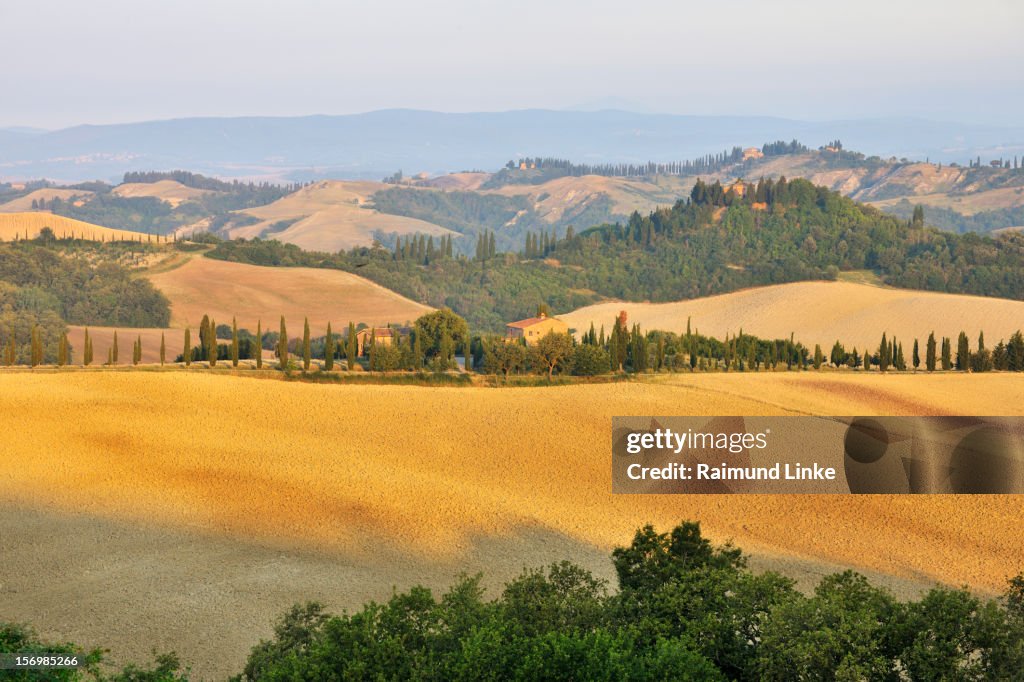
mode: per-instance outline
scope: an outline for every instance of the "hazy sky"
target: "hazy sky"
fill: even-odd
[[[458,111],[569,107],[610,101],[635,110],[703,114],[772,115],[808,119],[911,115],[937,119],[1014,124],[1024,122],[1024,3],[1019,0],[746,0],[689,2],[682,0],[386,0],[355,2],[316,0],[183,0],[163,1],[1,0],[0,31],[6,63],[0,73],[0,126],[58,126],[192,116],[341,114],[395,107]]]

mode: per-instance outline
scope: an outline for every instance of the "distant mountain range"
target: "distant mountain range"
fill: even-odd
[[[836,138],[849,147],[871,154],[948,162],[1024,154],[1024,126],[1009,128],[900,118],[810,122],[767,117],[660,115],[611,110],[593,111],[526,110],[489,113],[443,113],[415,110],[383,110],[355,115],[291,117],[194,118],[109,125],[83,125],[45,133],[32,129],[0,129],[0,179],[48,178],[60,181],[117,180],[125,171],[185,169],[218,176],[296,180],[323,178],[378,178],[395,171],[440,173],[470,169],[495,170],[511,158],[525,156],[554,156],[586,163],[680,161],[738,146],[758,146],[768,140],[796,138],[814,148]]]

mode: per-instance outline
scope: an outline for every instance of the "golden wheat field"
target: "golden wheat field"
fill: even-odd
[[[21,213],[0,213],[0,240],[28,239],[35,238],[44,227],[50,227],[57,238],[70,238],[111,241],[119,240],[138,241],[156,241],[158,237],[138,232],[109,228],[61,216],[40,212],[25,212]]]
[[[882,497],[617,497],[610,494],[607,466],[610,417],[631,414],[738,414],[827,413],[936,414],[966,411],[979,414],[1018,413],[1024,403],[1024,381],[1014,376],[883,376],[795,374],[684,375],[656,382],[517,389],[315,385],[188,372],[124,372],[0,374],[7,468],[0,492],[5,501],[280,541],[345,552],[370,552],[380,536],[417,555],[444,557],[459,553],[475,535],[502,535],[522,526],[540,526],[604,549],[622,541],[642,520],[667,525],[681,518],[701,518],[716,539],[734,538],[743,546],[818,557],[896,574],[916,574],[995,590],[1020,557],[1017,528],[1024,514],[1019,498]],[[966,558],[959,548],[966,544],[976,549]],[[950,396],[971,394],[968,405]]]
[[[1019,535],[1024,509],[1018,497],[885,496],[615,496],[610,493],[610,418],[619,414],[679,414],[1021,414],[1024,380],[1010,375],[708,374],[665,376],[650,382],[500,389],[294,383],[273,379],[274,373],[121,370],[89,371],[0,371],[0,473],[0,583],[6,618],[31,622],[46,636],[111,648],[113,661],[144,660],[152,650],[177,650],[202,680],[238,672],[249,650],[292,603],[317,598],[337,613],[420,583],[442,592],[462,572],[484,571],[489,595],[524,568],[568,558],[611,580],[610,547],[628,542],[635,528],[650,521],[664,530],[684,519],[699,519],[714,541],[732,540],[753,555],[753,566],[784,571],[809,590],[822,575],[851,566],[906,595],[937,581],[966,585],[983,592],[999,592],[1006,577],[1022,569]]]
[[[903,342],[908,359],[915,337],[920,341],[922,357],[929,332],[955,340],[961,330],[967,332],[973,349],[981,331],[989,348],[1024,326],[1024,301],[889,288],[841,281],[836,282],[800,282],[754,288],[692,300],[658,304],[617,302],[595,304],[560,316],[571,328],[584,333],[592,324],[610,330],[616,315],[623,309],[627,312],[629,323],[638,322],[642,328],[685,332],[688,317],[694,329],[719,338],[743,332],[767,338],[788,338],[792,332],[796,340],[808,345],[820,344],[826,355],[837,339],[848,349],[877,349],[883,332]]]
[[[283,268],[265,267],[194,257],[179,267],[149,274],[147,278],[171,300],[171,326],[182,329],[186,326],[197,328],[204,314],[210,314],[218,323],[230,324],[233,317],[237,317],[238,325],[255,332],[258,321],[262,320],[264,330],[278,330],[280,316],[285,315],[290,336],[302,335],[303,318],[308,316],[312,332],[323,335],[329,321],[337,332],[349,322],[364,322],[370,325],[412,321],[431,309],[356,275],[336,270],[309,268]]]

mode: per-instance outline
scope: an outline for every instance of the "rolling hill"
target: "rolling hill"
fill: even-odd
[[[57,238],[71,237],[97,241],[113,241],[117,240],[134,241],[157,241],[157,236],[132,231],[113,229],[43,212],[30,212],[26,213],[0,213],[0,240],[8,241],[16,239],[31,239],[37,237],[43,228],[50,227]]]
[[[169,204],[175,208],[184,202],[210,193],[210,190],[188,187],[179,182],[171,180],[161,180],[153,183],[124,183],[111,190],[114,195],[125,198],[148,197],[156,198]]]
[[[291,335],[301,334],[303,318],[308,316],[314,334],[323,334],[329,321],[337,331],[349,322],[377,325],[410,321],[429,311],[429,307],[410,300],[354,274],[334,270],[311,268],[270,268],[194,257],[178,267],[148,275],[149,280],[171,300],[171,327],[198,326],[204,314],[209,314],[219,323],[230,324],[233,317],[237,317],[239,326],[254,332],[258,321],[262,320],[264,330],[277,330],[280,316],[285,315]]]
[[[792,332],[803,344],[820,344],[827,354],[833,343],[839,339],[849,351],[854,346],[860,350],[877,348],[883,332],[902,341],[908,356],[915,338],[919,340],[923,358],[925,339],[933,330],[939,340],[944,336],[955,340],[960,331],[966,331],[974,348],[979,332],[983,332],[989,348],[1024,327],[1024,301],[898,289],[841,281],[837,282],[800,282],[747,289],[726,294],[670,303],[604,302],[558,316],[581,334],[592,325],[610,330],[615,316],[625,310],[630,324],[637,323],[644,329],[656,329],[684,333],[689,320],[695,330],[719,338],[743,332],[766,338],[788,338]]]
[[[385,187],[382,183],[323,181],[305,187],[271,204],[242,211],[246,215],[255,218],[260,222],[228,230],[229,237],[251,237],[264,236],[295,244],[307,250],[335,251],[370,244],[376,231],[406,234],[422,233],[437,236],[454,233],[443,227],[418,219],[382,214],[367,205],[373,193]]]
[[[0,205],[0,213],[15,213],[33,211],[33,201],[42,200],[49,203],[55,198],[59,198],[64,201],[71,201],[77,198],[88,198],[93,194],[91,191],[51,187],[34,190],[25,195],[7,202]]]

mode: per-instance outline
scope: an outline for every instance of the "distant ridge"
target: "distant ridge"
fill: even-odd
[[[509,159],[521,156],[555,156],[589,163],[667,161],[713,153],[738,145],[758,145],[767,140],[797,138],[813,147],[835,138],[865,153],[899,157],[962,161],[998,147],[1005,154],[1024,149],[1024,127],[1006,128],[896,118],[811,122],[761,116],[698,116],[636,113],[616,110],[582,111],[525,110],[499,112],[449,113],[404,109],[390,109],[342,116],[193,118],[106,125],[85,125],[36,134],[0,131],[0,178],[46,177],[61,181],[96,179],[117,180],[125,171],[185,168],[201,173],[232,177],[258,177],[303,180],[327,177],[377,179],[400,169],[407,173],[497,169]]]

